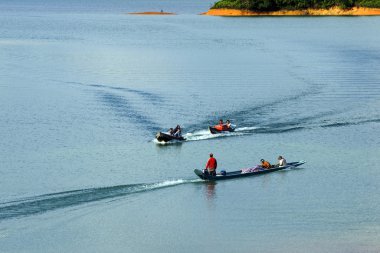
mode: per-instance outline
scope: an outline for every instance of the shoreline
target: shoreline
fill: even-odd
[[[137,12],[129,13],[127,14],[134,15],[176,15],[175,13],[167,12],[159,11],[161,12],[156,12],[150,11],[152,12]]]
[[[213,16],[375,16],[380,15],[380,8],[373,8],[355,7],[348,9],[342,9],[338,7],[334,7],[329,9],[316,9],[294,10],[284,10],[264,12],[252,11],[248,10],[228,9],[211,9],[206,12],[200,15]]]

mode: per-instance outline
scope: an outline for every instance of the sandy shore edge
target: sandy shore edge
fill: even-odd
[[[151,11],[153,12],[137,12],[129,13],[127,14],[134,15],[176,15],[175,13],[167,12],[155,12]]]
[[[317,9],[295,10],[283,10],[268,12],[259,12],[246,10],[228,9],[211,9],[206,12],[200,15],[217,16],[369,16],[380,15],[380,8],[372,8],[354,7],[350,9],[343,9],[336,7],[328,9]]]

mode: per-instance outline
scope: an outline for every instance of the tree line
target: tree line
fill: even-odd
[[[212,8],[217,9],[223,8],[234,9],[241,9],[257,11],[265,11],[288,10],[299,10],[311,8],[316,9],[328,9],[332,7],[339,7],[345,9],[357,7],[380,8],[380,0],[220,0],[222,1],[216,2]]]

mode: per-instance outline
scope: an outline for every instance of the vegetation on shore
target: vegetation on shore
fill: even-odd
[[[241,10],[262,11],[294,10],[315,9],[327,9],[337,7],[344,9],[355,7],[380,8],[380,0],[220,0],[213,5],[212,9],[237,9]]]

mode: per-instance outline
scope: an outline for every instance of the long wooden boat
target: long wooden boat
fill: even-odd
[[[156,139],[160,142],[167,142],[175,140],[178,141],[182,141],[186,140],[183,136],[178,137],[168,134],[160,132],[159,131],[156,135]]]
[[[219,174],[215,176],[207,175],[204,174],[202,170],[196,169],[194,171],[195,174],[199,177],[204,180],[213,181],[220,180],[224,180],[243,177],[256,176],[273,172],[289,168],[296,167],[297,167],[304,164],[306,162],[304,161],[301,161],[297,162],[291,162],[286,164],[288,165],[280,167],[276,167],[269,169],[260,169],[256,171],[248,172],[242,172],[242,170],[234,171],[230,172],[226,172],[225,175]]]

